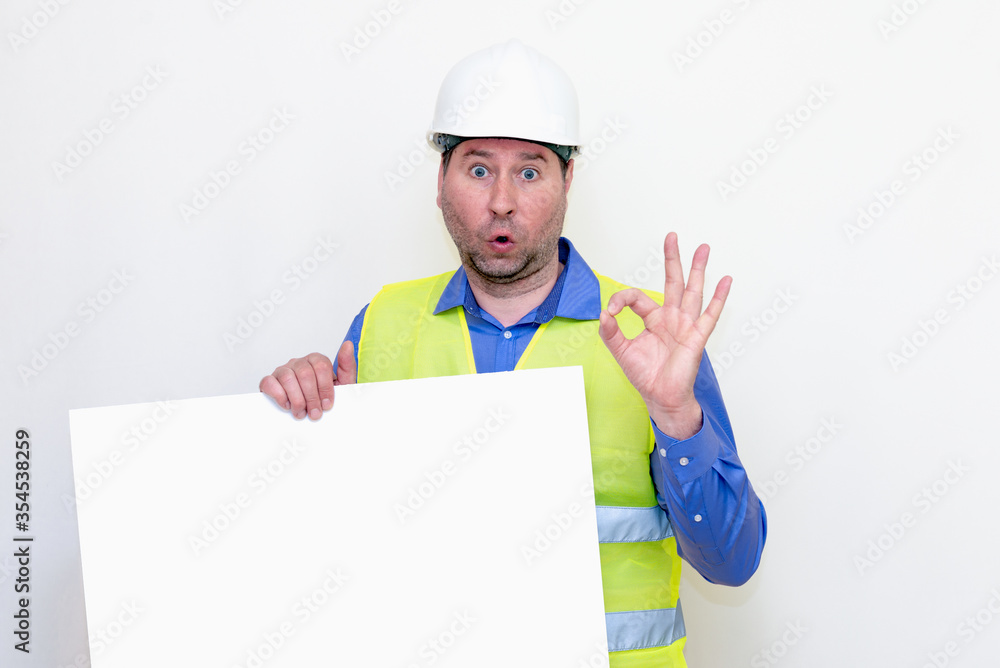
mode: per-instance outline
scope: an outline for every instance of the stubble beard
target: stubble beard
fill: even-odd
[[[525,246],[520,225],[513,219],[495,217],[484,230],[470,229],[446,196],[442,192],[441,205],[444,222],[455,244],[468,276],[491,294],[506,297],[528,292],[547,280],[548,276],[540,273],[558,257],[558,245],[567,208],[567,200],[564,194],[552,215],[543,225],[544,234],[535,245]],[[488,252],[474,250],[483,238],[490,238],[502,228],[509,230],[519,241],[515,251],[506,257],[491,257]]]

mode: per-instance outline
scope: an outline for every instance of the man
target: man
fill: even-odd
[[[684,666],[685,629],[678,599],[680,555],[711,582],[740,585],[757,569],[766,534],[766,516],[739,460],[722,398],[704,348],[724,306],[732,279],[723,277],[704,311],[702,290],[709,249],[704,244],[696,250],[686,285],[675,233],[668,234],[664,243],[666,278],[662,306],[650,293],[626,287],[592,272],[569,241],[560,237],[573,175],[573,155],[579,143],[576,91],[566,75],[546,57],[514,40],[471,55],[453,68],[442,85],[429,140],[443,154],[438,177],[438,203],[463,265],[455,272],[385,287],[356,318],[334,362],[318,353],[290,361],[262,380],[259,388],[296,417],[317,419],[333,405],[336,384],[580,364],[584,368],[611,666]]]

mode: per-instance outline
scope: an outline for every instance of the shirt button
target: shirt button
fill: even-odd
[[[659,451],[660,456],[662,457],[666,457],[666,450],[663,448],[662,447]]]
[[[686,466],[689,464],[689,460],[687,457],[683,457],[679,459],[679,464],[682,466]]]
[[[505,339],[509,339],[512,337],[512,333],[508,330],[503,331],[503,335]]]
[[[694,517],[694,521],[697,522],[701,522],[703,518],[702,519],[702,515],[698,514],[697,513]]]

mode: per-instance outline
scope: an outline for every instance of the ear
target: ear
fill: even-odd
[[[568,193],[573,179],[574,159],[570,159],[567,164],[567,168],[566,175],[564,181],[564,185],[565,193],[569,194]]]
[[[444,161],[444,156],[442,155],[441,161],[439,166],[438,181],[438,193],[436,201],[438,207],[441,208],[441,195],[443,187],[444,175],[445,170]]]

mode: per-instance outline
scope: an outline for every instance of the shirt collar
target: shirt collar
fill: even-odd
[[[569,240],[564,237],[559,240],[559,260],[565,266],[551,292],[535,311],[534,322],[544,323],[556,316],[580,320],[597,320],[601,310],[599,283],[594,273],[583,259]],[[470,314],[480,316],[481,312],[470,287],[464,267],[459,267],[445,287],[434,311],[434,315],[458,306],[464,306]]]

